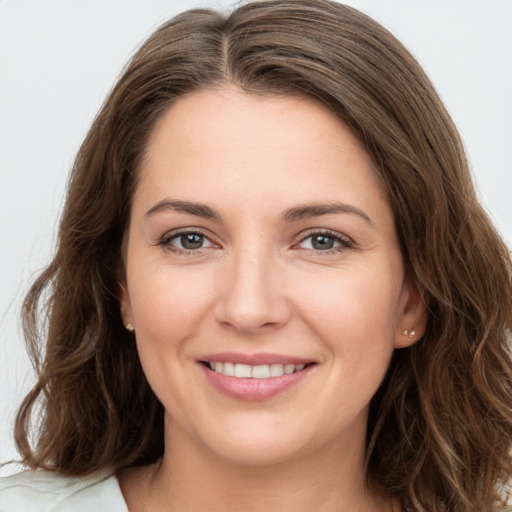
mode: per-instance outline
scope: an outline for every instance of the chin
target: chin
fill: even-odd
[[[292,431],[288,428],[282,429],[273,428],[269,425],[260,425],[249,428],[246,424],[245,428],[234,429],[226,428],[224,432],[213,432],[203,437],[210,451],[225,461],[238,465],[251,466],[273,465],[297,458],[308,453],[316,443],[312,440],[309,432],[302,432],[298,430]]]
[[[229,443],[229,445],[217,446],[213,450],[218,457],[231,464],[242,466],[267,466],[282,463],[298,457],[302,451],[289,446],[284,446],[276,441],[273,443],[267,441],[266,443],[251,443],[249,444]]]

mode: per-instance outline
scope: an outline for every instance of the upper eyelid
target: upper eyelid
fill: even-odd
[[[163,241],[166,240],[170,240],[179,236],[187,233],[196,234],[203,236],[212,242],[211,237],[204,229],[195,227],[185,227],[183,228],[178,228],[165,232],[159,239]]]
[[[352,244],[354,243],[352,239],[348,236],[344,234],[334,230],[323,228],[311,228],[300,233],[297,237],[298,241],[303,241],[308,238],[314,235],[324,235],[328,236],[345,241],[346,242]]]
[[[187,254],[200,254],[205,250],[216,248],[220,248],[219,244],[215,242],[201,230],[196,228],[192,228],[179,229],[167,232],[157,241],[156,245],[168,251],[178,254],[186,255]],[[206,247],[201,247],[194,249],[188,249],[175,246],[172,242],[174,240],[185,234],[195,234],[204,237],[210,245]]]
[[[334,230],[326,228],[309,228],[302,231],[293,237],[294,243],[302,242],[308,238],[315,235],[325,235],[334,238],[351,245],[355,245],[353,241],[349,236]],[[215,237],[209,234],[206,229],[191,226],[187,226],[168,231],[163,235],[160,238],[158,243],[166,243],[175,238],[187,233],[197,234],[205,237],[212,244],[221,245],[213,240]]]
[[[203,229],[195,227],[186,227],[184,228],[178,228],[166,232],[155,241],[155,245],[170,250],[173,245],[171,242],[182,235],[187,234],[196,234],[205,238],[212,246],[188,250],[175,247],[172,250],[176,252],[184,251],[183,252],[189,251],[198,253],[202,250],[209,249],[216,246],[219,247],[219,243],[214,241]]]

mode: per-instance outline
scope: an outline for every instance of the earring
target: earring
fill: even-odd
[[[411,330],[410,333],[407,329],[403,331],[403,335],[406,336],[410,337],[408,338],[413,338],[415,335],[416,334],[414,330]]]
[[[130,323],[129,323],[125,325],[126,330],[130,332],[133,332],[134,330],[134,326]]]

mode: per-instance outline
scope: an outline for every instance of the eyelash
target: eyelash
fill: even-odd
[[[305,249],[315,254],[326,255],[330,255],[342,252],[348,249],[354,248],[354,243],[347,237],[337,232],[325,229],[314,229],[307,232],[300,240],[297,245],[302,243],[308,239],[315,236],[319,237],[323,237],[331,239],[340,244],[338,247],[334,247],[330,249],[322,250],[314,249]]]
[[[184,229],[184,230],[167,234],[157,243],[161,246],[166,250],[172,251],[172,252],[184,255],[196,255],[202,253],[203,247],[196,249],[192,250],[188,249],[183,249],[176,247],[171,244],[171,241],[175,240],[182,236],[187,235],[195,235],[199,236],[213,244],[210,239],[205,233],[200,230],[196,229]]]
[[[345,251],[354,247],[353,243],[348,237],[344,236],[337,232],[324,229],[311,230],[301,237],[299,241],[292,246],[295,248],[313,236],[329,238],[340,244],[339,246],[324,250],[304,248],[303,249],[315,254],[328,255]],[[172,241],[184,235],[196,235],[201,237],[213,245],[215,245],[205,233],[197,229],[189,229],[181,231],[167,234],[157,243],[165,249],[183,255],[194,255],[201,254],[203,249],[206,249],[210,247],[202,247],[195,249],[183,249],[176,247],[171,244]]]

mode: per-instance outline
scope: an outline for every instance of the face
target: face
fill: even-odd
[[[166,430],[203,450],[232,461],[257,464],[279,461],[325,449],[351,451],[362,456],[369,402],[385,375],[393,350],[414,342],[402,331],[414,329],[419,337],[424,310],[415,288],[406,279],[390,206],[370,159],[349,130],[323,106],[304,98],[253,96],[228,88],[198,92],[178,100],[162,117],[152,132],[133,201],[126,254],[126,278],[120,297],[124,322],[134,324],[139,354],[147,378],[166,410]]]

